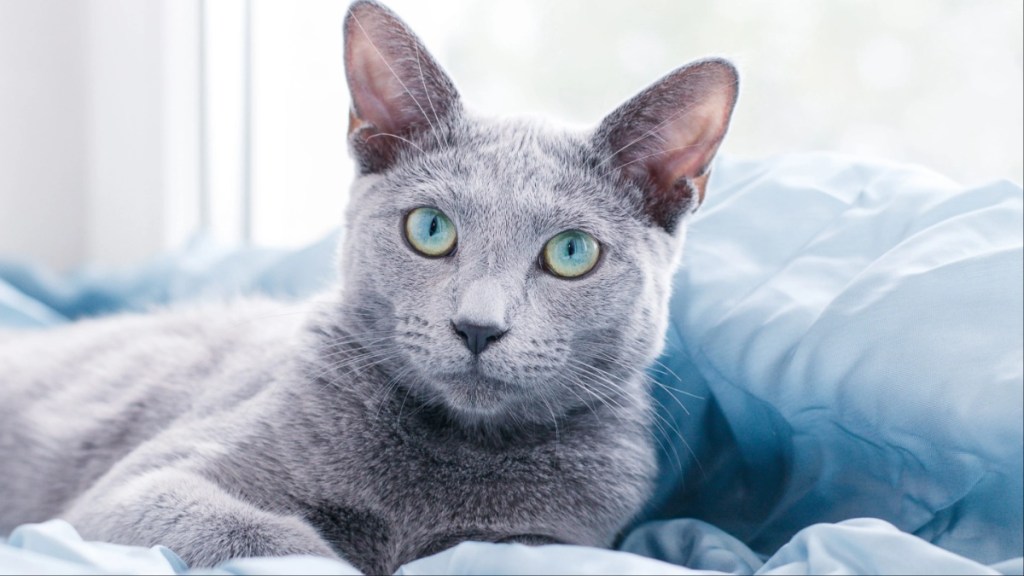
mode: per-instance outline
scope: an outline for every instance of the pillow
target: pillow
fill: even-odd
[[[309,246],[296,250],[249,247],[230,249],[199,236],[180,249],[157,257],[137,267],[123,270],[103,270],[86,267],[61,277],[38,265],[0,261],[0,326],[48,326],[87,317],[127,311],[139,311],[191,300],[222,300],[245,295],[262,295],[284,300],[306,297],[329,286],[337,277],[335,257],[340,234],[336,230]]]
[[[1021,187],[1004,181],[968,189],[926,170],[827,154],[799,154],[757,162],[721,160],[713,174],[707,201],[691,224],[684,266],[677,273],[666,352],[654,371],[661,413],[662,470],[656,497],[642,519],[692,516],[726,529],[762,553],[772,553],[806,525],[874,516],[952,551],[989,564],[1021,555],[1024,493],[1022,488],[1024,349],[1022,266],[1024,234]]]

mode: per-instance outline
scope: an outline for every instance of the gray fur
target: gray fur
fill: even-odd
[[[21,523],[64,516],[88,539],[171,547],[193,566],[209,566],[232,557],[305,553],[343,557],[367,572],[389,573],[404,563],[468,539],[608,546],[646,498],[655,470],[644,369],[661,350],[672,271],[678,262],[693,190],[703,186],[703,168],[670,190],[629,170],[617,140],[645,126],[653,133],[665,118],[638,112],[689,81],[689,99],[720,89],[735,92],[735,76],[724,62],[701,63],[727,71],[730,83],[703,86],[700,76],[675,73],[620,109],[594,133],[561,132],[533,122],[481,120],[464,113],[451,83],[397,18],[374,2],[358,2],[345,23],[349,56],[366,39],[377,44],[407,88],[375,112],[355,61],[347,59],[354,101],[351,147],[362,172],[351,190],[338,287],[301,308],[258,301],[84,321],[63,329],[23,334],[0,347],[0,534]],[[556,278],[537,265],[545,241],[566,229],[586,229],[602,243],[602,259],[593,272],[574,281]],[[404,241],[401,222],[406,211],[426,204],[450,216],[460,235],[454,255],[430,259],[417,255]],[[453,320],[498,323],[509,331],[475,358],[451,328]],[[677,199],[652,203],[651,194],[678,194]],[[352,32],[358,19],[367,37]]]

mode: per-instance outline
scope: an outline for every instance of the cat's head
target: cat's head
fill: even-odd
[[[492,423],[548,420],[584,406],[645,393],[639,375],[662,349],[672,274],[680,255],[688,217],[703,200],[709,164],[725,133],[737,94],[736,70],[724,60],[703,60],[675,70],[612,112],[591,132],[557,130],[534,122],[480,119],[466,112],[450,79],[401,20],[376,2],[353,3],[345,22],[345,64],[352,101],[348,143],[360,171],[350,195],[343,258],[345,324],[356,332],[371,360],[418,397],[443,403],[461,420]]]

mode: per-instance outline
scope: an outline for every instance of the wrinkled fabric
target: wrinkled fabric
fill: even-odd
[[[581,574],[692,575],[748,574],[780,575],[847,574],[1020,574],[1023,567],[1020,558],[989,567],[937,547],[877,519],[855,519],[833,524],[818,524],[802,530],[766,562],[759,561],[745,545],[717,529],[694,520],[669,521],[633,533],[622,551],[563,545],[532,547],[523,545],[465,542],[443,552],[403,565],[395,574],[410,576],[441,574],[473,575],[478,574]],[[200,574],[208,575],[325,574],[349,575],[361,573],[345,561],[309,556],[235,559],[210,569],[190,569],[170,550],[161,546],[147,548],[83,541],[70,525],[58,519],[39,524],[25,525],[16,529],[6,544],[0,539],[0,574],[56,573],[69,574]],[[650,556],[664,554],[660,560]]]
[[[724,159],[715,166],[706,203],[692,221],[682,268],[676,275],[665,353],[651,371],[658,414],[653,432],[662,464],[654,496],[612,552],[569,546],[539,547],[468,543],[402,567],[403,574],[454,573],[1020,573],[1024,570],[1024,218],[1022,187],[1004,180],[968,189],[927,170],[825,154],[796,154],[751,163]],[[303,250],[221,249],[200,241],[132,271],[82,271],[61,278],[31,265],[0,262],[0,326],[42,329],[86,316],[251,293],[298,299],[328,286],[335,277],[335,234]],[[56,522],[21,527],[0,550],[0,572],[156,572],[133,562],[166,562],[170,573],[184,570],[170,551],[83,543],[68,525]],[[232,560],[219,573],[344,572],[352,567],[325,559],[291,558]]]
[[[797,155],[768,162],[728,163],[689,235],[686,262],[677,275],[671,314],[673,322],[658,381],[683,391],[656,389],[664,414],[688,445],[665,441],[659,491],[644,518],[697,517],[724,529],[763,554],[771,554],[807,525],[873,516],[954,552],[989,564],[1022,555],[1024,504],[1024,351],[1024,222],[1021,187],[1005,181],[967,189],[923,169],[869,163],[828,155]]]

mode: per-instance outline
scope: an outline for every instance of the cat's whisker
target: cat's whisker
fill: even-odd
[[[414,416],[422,411],[428,407],[428,403],[420,401],[422,402],[418,402],[417,406],[406,415],[406,419]],[[412,392],[412,388],[407,386],[407,395]]]
[[[606,399],[614,405],[618,410],[625,410],[625,407],[617,402],[617,398],[621,396],[621,389],[617,387],[615,382],[608,380],[599,372],[597,368],[574,359],[570,359],[570,363],[583,371],[591,377],[597,379],[592,383],[601,385],[604,390],[609,394]]]
[[[386,347],[382,349],[363,352],[347,358],[340,362],[330,363],[322,368],[319,372],[310,375],[311,378],[317,379],[321,379],[331,373],[337,373],[345,371],[357,372],[368,366],[380,363],[385,360],[395,356],[395,351]]]
[[[395,426],[400,426],[403,411],[406,404],[411,394],[411,389],[407,387],[406,392],[398,412],[395,422]]]
[[[665,452],[672,456],[679,470],[683,470],[682,459],[679,454],[675,444],[671,441],[669,430],[674,428],[656,409],[650,410],[651,424],[657,427],[657,433],[652,435]],[[583,365],[588,370],[601,370],[593,366]],[[609,386],[612,384],[607,382],[602,382],[602,386]],[[650,398],[660,404],[660,400],[655,397]],[[685,439],[680,438],[685,444]]]
[[[642,376],[647,382],[664,390],[675,400],[686,415],[690,415],[690,411],[676,394],[680,394],[700,401],[706,401],[705,397],[697,395],[677,387],[672,386],[661,381],[655,378],[648,373],[642,371],[637,373]]]
[[[604,404],[600,395],[599,395],[584,384],[579,378],[574,375],[570,374],[573,386],[565,387],[569,391],[579,399],[591,412],[596,417],[600,417],[595,408],[590,402],[588,402],[576,392],[577,388],[582,390],[594,397],[599,403]],[[614,414],[615,412],[609,408],[610,411]]]
[[[328,340],[324,340],[325,345],[331,347],[342,347],[355,344],[356,345],[366,342],[388,338],[394,332],[390,330],[375,331],[355,333],[350,333],[343,337],[336,337]]]
[[[659,385],[666,389],[691,398],[695,400],[706,401],[707,397],[696,394],[666,383],[659,380],[655,380]],[[670,375],[666,372],[658,370],[652,368],[650,371],[659,374]],[[677,377],[676,377],[681,384],[685,382]],[[650,377],[649,373],[647,377]]]
[[[325,390],[329,387],[344,393],[344,389],[341,386],[341,379],[337,378],[329,378],[328,375],[333,373],[336,374],[343,371],[352,372],[356,372],[375,365],[390,358],[389,356],[375,357],[361,356],[363,357],[354,358],[352,364],[360,364],[351,366],[341,365],[332,366],[315,375],[310,376],[313,382],[321,382],[321,390]]]
[[[647,159],[663,155],[673,152],[681,151],[693,148],[703,148],[708,142],[702,141],[700,142],[684,146],[677,147],[659,150],[659,151],[641,156],[619,165],[619,170]]]
[[[582,380],[573,374],[573,379],[577,386],[595,398],[609,410],[618,421],[624,425],[626,424],[615,405],[609,404],[608,399],[597,391],[591,388]],[[663,439],[656,434],[650,436],[655,440],[665,453],[672,453],[679,469],[682,470],[682,462],[675,445],[667,441],[668,434],[662,426],[661,422],[651,421],[667,437]],[[573,388],[568,389],[597,416],[597,414],[593,407],[577,394]]]
[[[545,395],[541,394],[539,398],[542,402],[550,414],[552,419],[552,423],[554,427],[555,433],[556,451],[558,446],[560,443],[560,435],[558,423],[558,419],[553,408]]]
[[[374,395],[370,400],[370,404],[377,403],[377,410],[374,417],[375,420],[379,420],[381,412],[383,408],[394,391],[398,388],[408,375],[414,371],[412,365],[406,365],[396,372]]]
[[[416,61],[421,83],[429,106],[433,114],[435,121],[439,127],[442,123],[435,107],[428,88],[423,71],[419,44],[415,45],[415,51]],[[439,148],[443,148],[440,136],[435,133],[435,136],[438,142]],[[432,131],[436,130],[436,127],[432,127]]]
[[[651,410],[652,424],[656,426],[668,441],[670,434],[672,430],[693,458],[702,475],[705,475],[703,467],[694,451],[679,429],[657,410]],[[610,374],[600,368],[574,360],[570,361],[593,376],[595,372],[608,376],[603,376],[593,384],[598,384],[607,389],[617,390],[613,381],[609,380]],[[673,442],[669,442],[668,446],[672,447],[672,454],[681,472],[683,469],[682,460]],[[664,410],[664,404],[656,396],[651,396],[652,401],[657,402]],[[679,403],[688,416],[689,411]],[[664,447],[659,438],[655,436],[656,440]],[[673,396],[678,403],[680,401]]]
[[[337,371],[344,369],[348,369],[352,371],[357,371],[364,365],[367,360],[372,363],[378,363],[385,358],[394,355],[395,351],[387,346],[382,348],[363,352],[344,358],[343,360],[329,363],[324,367],[324,372]]]
[[[573,389],[573,394],[586,406],[595,417],[599,417],[597,410],[591,402],[589,402],[581,396]],[[585,392],[595,399],[596,399],[599,404],[602,404],[601,397],[581,383],[577,382],[576,383],[579,389]]]
[[[420,153],[424,153],[423,149],[419,146],[410,140],[404,137],[395,134],[383,132],[378,132],[371,135],[364,140],[368,141],[374,138],[383,136],[392,137],[402,141],[416,148]]]
[[[684,472],[682,459],[678,452],[677,445],[673,440],[674,438],[679,440],[693,459],[701,473],[704,474],[703,467],[695,453],[684,436],[679,426],[675,421],[668,418],[658,410],[656,409],[652,412],[656,422],[660,422],[659,427],[660,433],[664,435],[666,441],[672,448],[679,472]],[[663,410],[665,409],[664,403],[658,397],[653,397],[653,401]]]
[[[655,379],[651,379],[651,382],[656,384],[667,390],[688,396],[697,400],[707,400],[704,397],[670,385]],[[657,359],[652,362],[666,372],[650,369],[654,371],[672,376],[680,384],[686,383],[680,376],[664,363]],[[601,351],[594,351],[592,354],[613,363],[617,362],[617,359]],[[644,370],[632,367],[625,367],[629,372],[649,377]],[[688,408],[681,405],[684,411],[689,414]]]
[[[694,460],[702,476],[706,476],[703,466],[692,447],[686,439],[679,425],[674,419],[670,419],[661,412],[663,411],[667,414],[671,412],[661,399],[657,395],[652,395],[651,398],[661,409],[653,412],[654,417],[663,422],[666,428],[661,429],[668,437],[670,429],[674,433],[675,437],[681,442]],[[678,403],[688,417],[692,414],[683,406],[679,400],[670,394],[674,400]],[[660,383],[652,380],[653,383],[661,385]]]
[[[616,375],[604,370],[598,366],[588,363],[578,359],[570,359],[570,363],[601,379],[608,385],[610,389],[618,393],[619,396],[622,393],[621,382],[615,381]]]
[[[362,334],[358,336],[354,336],[344,339],[338,339],[325,342],[326,347],[333,348],[334,351],[318,356],[323,359],[328,359],[336,355],[349,353],[354,349],[367,349],[384,342],[392,341],[391,331],[381,331],[376,337],[368,339],[364,336],[374,336],[374,333]]]
[[[670,388],[658,381],[652,378],[649,378],[649,382],[655,385],[660,387],[668,392],[668,396],[673,399],[676,403],[683,411],[686,416],[690,416],[691,414],[688,408],[684,405],[680,399],[675,396]]]
[[[600,166],[611,160],[629,148],[651,137],[655,137],[661,128],[683,117],[687,114],[694,108],[696,104],[693,104],[683,107],[675,113],[669,116],[633,140],[629,142],[613,152],[602,160],[597,166]]]
[[[320,371],[312,375],[315,377],[320,377],[332,372],[338,373],[346,369],[353,372],[357,371],[361,368],[358,364],[367,358],[375,361],[379,358],[382,359],[387,356],[392,355],[395,351],[389,348],[384,347],[373,350],[368,350],[356,353],[350,350],[336,352],[334,358],[321,357],[326,362],[320,366]],[[341,356],[341,360],[333,360],[339,356]],[[352,354],[347,357],[343,354]]]
[[[355,338],[356,339],[368,336],[379,336],[394,333],[394,330],[389,328],[384,328],[376,330],[346,330],[339,329],[333,334],[324,334],[328,339],[324,341],[328,343],[333,343]]]
[[[379,420],[381,411],[389,397],[398,387],[402,381],[412,370],[411,366],[406,366],[392,377],[382,389],[380,393],[378,394],[379,398],[377,410],[374,417],[375,420]]]
[[[353,357],[351,361],[345,361],[336,363],[328,368],[333,371],[339,371],[343,370],[353,372],[358,372],[370,366],[379,365],[396,356],[392,350],[382,350],[364,354],[356,357]]]
[[[562,385],[559,389],[566,390],[571,393],[593,412],[595,416],[598,416],[592,405],[576,392],[576,388],[583,388],[584,385],[579,376],[570,370],[560,376],[569,376],[569,386],[564,386],[565,382],[562,377],[554,379],[554,382]],[[569,359],[571,363],[574,359]],[[592,392],[591,395],[597,397]]]

